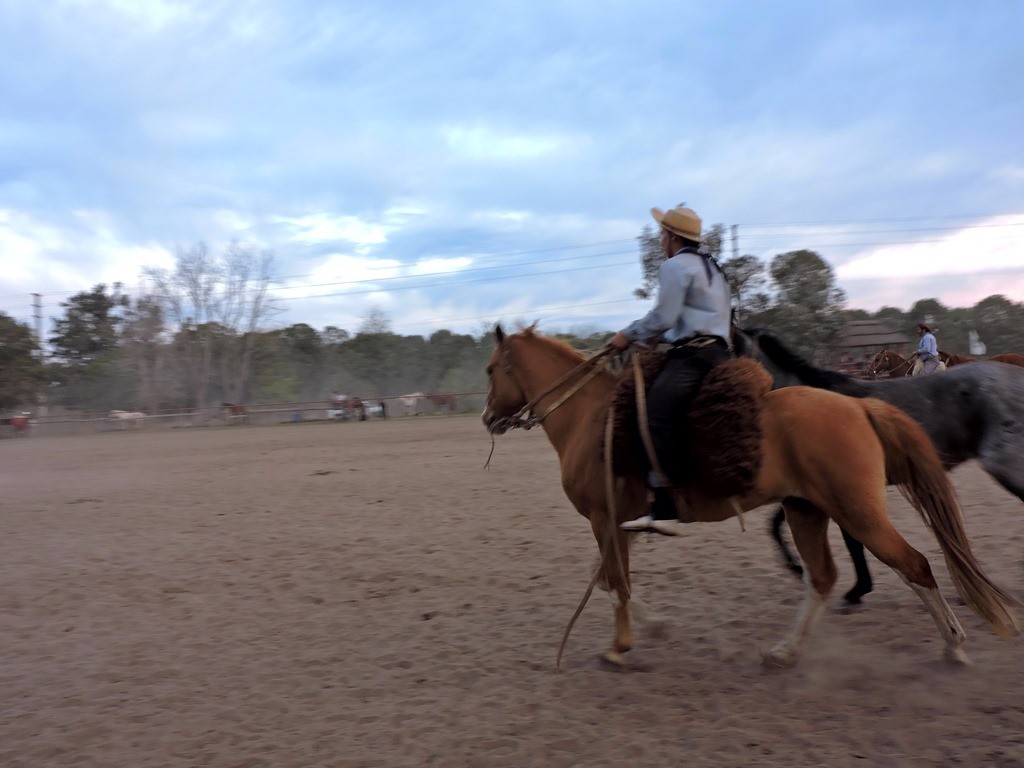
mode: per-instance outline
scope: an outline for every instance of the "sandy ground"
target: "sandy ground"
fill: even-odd
[[[491,443],[476,418],[184,430],[0,441],[0,766],[226,766],[724,766],[1024,766],[1024,646],[999,640],[956,600],[933,538],[895,493],[891,510],[898,526],[928,557],[966,629],[973,668],[944,666],[937,632],[911,591],[874,560],[877,590],[852,614],[833,602],[797,669],[768,672],[758,660],[790,625],[801,593],[765,534],[766,515],[750,515],[745,535],[735,522],[689,527],[680,539],[646,538],[635,547],[635,585],[669,623],[661,637],[640,630],[628,671],[609,671],[595,660],[611,638],[611,609],[603,595],[595,595],[570,638],[562,675],[553,670],[558,641],[585,588],[596,549],[588,528],[561,494],[555,455],[540,430],[500,437],[490,471],[482,470]],[[972,465],[955,473],[976,552],[993,577],[1024,595],[1024,507]],[[840,555],[841,589],[851,582],[851,565]]]

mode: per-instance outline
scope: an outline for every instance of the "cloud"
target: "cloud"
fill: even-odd
[[[872,5],[872,11],[832,4],[771,7],[731,2],[687,8],[688,39],[680,44],[677,26],[654,22],[679,12],[674,5],[607,4],[596,14],[571,0],[537,4],[475,4],[450,0],[392,8],[311,0],[251,0],[241,5],[160,0],[67,0],[58,5],[7,2],[0,10],[6,65],[0,72],[0,243],[0,294],[75,291],[115,276],[131,285],[148,262],[165,265],[176,247],[203,240],[215,249],[235,238],[273,251],[285,286],[279,320],[356,327],[370,303],[391,308],[396,328],[428,330],[432,320],[487,317],[542,308],[549,321],[570,324],[574,318],[618,328],[644,307],[629,298],[640,281],[634,242],[652,207],[687,201],[710,222],[739,223],[741,249],[768,258],[783,250],[814,247],[836,266],[852,294],[871,283],[908,305],[919,287],[952,296],[983,277],[956,264],[962,248],[977,272],[999,276],[1012,260],[1012,227],[992,228],[992,235],[910,233],[864,238],[864,227],[834,224],[780,229],[781,223],[972,215],[977,221],[1024,215],[1019,148],[1024,102],[1008,97],[1024,64],[1013,10]],[[744,222],[775,224],[774,237]]]
[[[874,248],[853,257],[838,267],[835,272],[840,281],[878,277],[901,278],[943,275],[951,276],[1022,267],[1022,241],[1024,237],[1024,215],[994,217],[941,237],[938,240]]]
[[[511,162],[526,160],[534,160],[555,154],[564,144],[563,140],[555,136],[515,134],[503,133],[484,126],[455,126],[443,130],[443,134],[448,147],[456,153],[472,159]]]
[[[386,229],[381,225],[363,221],[354,216],[336,215],[323,212],[317,212],[299,217],[277,217],[272,220],[288,225],[292,230],[292,238],[299,243],[315,243],[348,241],[363,249],[386,242]]]

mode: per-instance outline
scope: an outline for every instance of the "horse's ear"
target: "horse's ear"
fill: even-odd
[[[499,343],[503,342],[505,338],[505,333],[502,328],[500,323],[496,323],[494,331],[496,340]]]

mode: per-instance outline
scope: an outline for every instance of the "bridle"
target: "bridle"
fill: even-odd
[[[903,365],[907,365],[907,371],[901,376],[906,377],[912,376],[914,366],[913,362],[914,356],[897,364],[893,359],[894,353],[888,349],[884,349],[877,354],[868,367],[868,372],[874,376],[878,374],[881,366],[886,365],[885,369],[892,376],[894,371]]]
[[[883,349],[872,359],[868,367],[868,372],[873,375],[877,375],[880,366],[887,360],[888,350]]]
[[[499,342],[504,372],[513,382],[526,403],[513,415],[496,419],[492,424],[492,428],[500,427],[506,430],[521,428],[528,430],[541,423],[553,412],[579,391],[583,386],[600,373],[601,368],[596,364],[616,351],[612,346],[606,346],[563,375],[532,399],[528,398],[526,391],[516,376],[510,358],[508,343],[508,337],[503,337]],[[592,369],[564,393],[542,414],[534,414],[533,409],[546,397],[592,365]]]

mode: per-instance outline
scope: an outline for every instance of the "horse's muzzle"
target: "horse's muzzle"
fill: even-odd
[[[499,417],[488,408],[486,407],[481,416],[482,422],[489,433],[493,435],[503,435],[507,430],[506,420]]]

